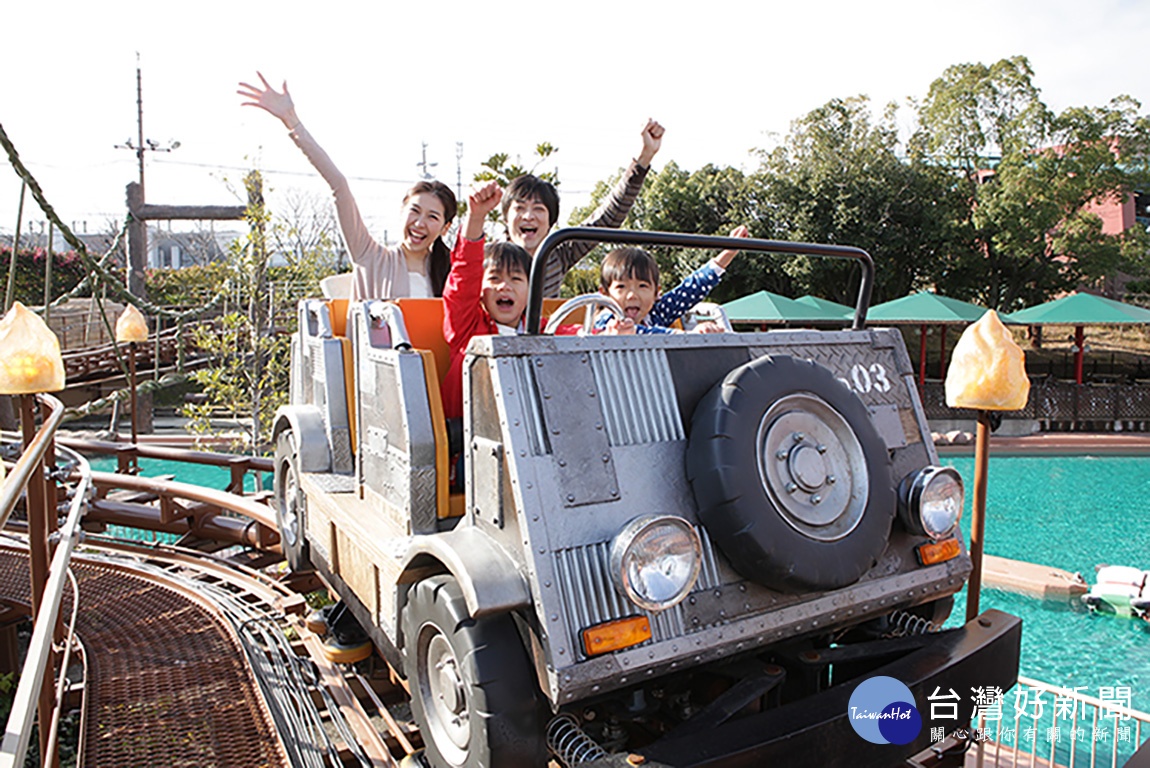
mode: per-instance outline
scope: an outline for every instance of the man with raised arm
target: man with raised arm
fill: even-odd
[[[559,214],[558,193],[553,185],[527,173],[511,181],[504,193],[501,210],[509,241],[523,247],[533,258],[539,246],[555,224]],[[581,226],[617,228],[621,226],[635,201],[655,155],[659,150],[665,129],[656,120],[648,120],[642,131],[642,148],[637,158],[631,161],[627,169],[610,193],[595,212]],[[573,240],[563,243],[552,252],[545,273],[543,292],[544,297],[558,297],[565,273],[596,246],[594,242]]]

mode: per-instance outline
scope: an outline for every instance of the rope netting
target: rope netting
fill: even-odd
[[[86,245],[60,218],[46,196],[40,184],[20,159],[19,153],[0,123],[0,142],[12,166],[49,222],[58,230],[83,263],[86,275],[74,288],[47,303],[46,307],[36,309],[41,312],[59,307],[74,298],[91,297],[98,307],[98,313],[108,335],[112,340],[116,363],[124,375],[128,377],[128,367],[121,343],[116,342],[113,326],[103,303],[109,295],[116,301],[134,306],[144,314],[175,322],[177,329],[177,344],[182,344],[185,321],[222,305],[228,295],[226,288],[220,290],[206,303],[179,312],[131,293],[109,266],[113,256],[121,247],[123,238],[133,218],[129,212],[105,253],[97,258],[90,254]],[[127,400],[129,389],[122,389],[105,397],[94,400],[79,408],[66,409],[66,418],[74,418],[103,411],[114,403]],[[147,392],[185,380],[187,375],[177,373],[140,383],[138,391]],[[10,270],[15,267],[18,232],[13,243]]]

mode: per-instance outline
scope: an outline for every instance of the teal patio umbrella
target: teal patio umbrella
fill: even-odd
[[[1086,293],[1074,293],[1055,300],[1024,309],[1004,316],[1004,320],[1018,324],[1035,325],[1075,325],[1075,382],[1081,384],[1083,380],[1084,346],[1084,325],[1125,325],[1150,323],[1150,310],[1134,305]]]
[[[843,320],[847,322],[851,321],[855,312],[855,308],[835,302],[811,295],[805,295],[794,300],[798,303],[813,307],[826,314],[827,321],[836,320]]]
[[[828,320],[842,320],[841,314],[830,319],[825,312],[794,300],[768,291],[762,290],[721,305],[731,322],[757,323],[761,325],[788,323],[801,323],[824,322]]]
[[[926,333],[928,325],[936,324],[941,326],[940,356],[940,378],[945,378],[946,362],[946,329],[948,325],[965,325],[975,322],[986,312],[986,308],[930,292],[923,291],[871,307],[868,313],[868,321],[877,324],[917,324],[920,329],[920,347],[919,386],[921,390],[925,380],[926,356]]]

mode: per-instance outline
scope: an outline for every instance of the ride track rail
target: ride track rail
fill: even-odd
[[[226,558],[174,546],[130,542],[100,537],[66,569],[76,587],[65,596],[62,613],[77,609],[78,640],[67,644],[83,662],[85,682],[57,694],[82,712],[79,765],[189,765],[394,766],[420,744],[416,731],[396,721],[385,705],[405,696],[391,678],[329,663],[319,640],[306,630],[300,616],[307,608],[301,591],[319,589],[319,581],[300,573],[282,581],[252,569],[273,564],[279,558],[278,535],[268,506],[240,493],[245,473],[271,462],[256,458],[138,446],[115,446],[121,464],[139,454],[223,466],[233,470],[228,492],[154,478],[84,471],[92,483],[84,495],[86,528],[108,522],[184,534],[194,546],[229,547]],[[26,539],[10,536],[8,547],[0,540],[0,585],[3,589],[6,624],[30,612]],[[53,472],[57,479],[78,474],[63,467]],[[10,529],[25,530],[29,526],[15,520]]]
[[[83,650],[85,680],[69,693],[83,697],[80,765],[263,766],[397,766],[397,758],[412,751],[410,732],[395,722],[367,679],[357,672],[342,670],[323,658],[320,644],[304,627],[299,615],[307,608],[302,597],[270,577],[233,562],[172,546],[90,540],[71,563],[80,591],[77,631]],[[9,604],[29,603],[27,553],[17,538],[0,541],[0,580]],[[376,709],[394,735],[386,740],[372,723],[368,710]],[[70,612],[74,597],[67,592],[63,609]]]

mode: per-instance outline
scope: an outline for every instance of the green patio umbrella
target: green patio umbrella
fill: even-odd
[[[1150,323],[1150,310],[1141,307],[1086,293],[1074,293],[1055,300],[1021,310],[1004,316],[1004,320],[1018,324],[1037,325],[1075,325],[1075,373],[1076,383],[1081,384],[1083,379],[1084,346],[1084,325],[1125,325]]]
[[[824,312],[786,297],[763,290],[726,303],[722,306],[731,322],[741,322],[767,324],[798,322],[803,323],[824,322],[830,319],[841,320],[841,315],[831,318]]]
[[[856,308],[811,295],[805,295],[794,300],[798,303],[813,307],[825,313],[828,321],[833,320],[839,320],[850,321],[853,317]]]
[[[928,325],[936,324],[941,326],[940,356],[940,378],[945,378],[946,362],[946,329],[948,325],[965,325],[975,322],[986,312],[986,308],[930,292],[924,291],[871,307],[868,313],[868,322],[876,324],[915,324],[920,326],[920,350],[919,385],[921,390],[925,380],[926,354],[926,333]]]

